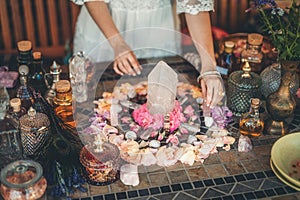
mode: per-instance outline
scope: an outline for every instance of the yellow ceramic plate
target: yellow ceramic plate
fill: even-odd
[[[299,176],[300,169],[299,165],[300,161],[300,132],[294,132],[296,133],[291,133],[281,137],[273,144],[271,151],[271,158],[273,162],[273,164],[280,173],[283,176],[290,182],[292,183],[298,187],[300,187],[300,181],[298,180]]]
[[[270,164],[271,168],[274,173],[278,178],[279,179],[285,184],[298,191],[300,191],[300,187],[299,187],[296,185],[287,180],[279,171],[273,163],[272,159],[270,159]]]

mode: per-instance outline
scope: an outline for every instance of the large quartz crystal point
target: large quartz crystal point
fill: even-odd
[[[178,76],[176,72],[166,63],[164,61],[160,61],[148,75],[148,89],[147,94],[148,92],[147,105],[148,109],[151,114],[161,114],[165,115],[173,110],[175,103],[176,94],[178,81]]]

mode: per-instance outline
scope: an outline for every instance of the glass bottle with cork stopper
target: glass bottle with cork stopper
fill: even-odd
[[[253,72],[251,72],[251,68],[248,62],[246,61],[242,68],[242,70],[236,71],[231,73],[228,80],[228,89],[227,96],[228,106],[231,110],[236,116],[240,116],[242,114],[247,112],[249,108],[250,104],[250,99],[253,98],[261,98],[261,93],[260,89],[262,82],[262,81],[259,75]]]
[[[18,67],[22,65],[25,65],[30,66],[32,63],[32,42],[28,40],[22,40],[17,43],[17,49],[18,53],[17,58]]]
[[[20,117],[26,114],[26,110],[25,109],[21,107],[21,99],[19,98],[12,98],[10,101],[10,109],[8,114],[7,117],[10,118],[13,124],[16,128],[19,128],[19,123]]]
[[[19,125],[12,123],[13,121],[9,118],[9,114],[8,110],[9,106],[9,96],[6,88],[5,87],[0,85],[0,169],[6,164],[11,161],[17,159],[19,159],[22,155],[21,151],[21,147],[19,139],[19,130],[17,126]]]
[[[73,116],[73,110],[72,103],[73,103],[71,86],[70,81],[66,80],[59,80],[59,81],[55,83],[55,87],[56,95],[53,100],[53,105],[55,113],[58,116],[67,124],[72,125],[70,126],[75,127],[75,122]]]
[[[219,57],[217,61],[218,61],[218,65],[220,68],[222,73],[221,73],[223,78],[226,79],[227,79],[231,72],[235,70],[234,68],[235,60],[236,60],[233,54],[233,50],[234,46],[235,45],[233,41],[225,41],[224,46],[224,50],[222,54]]]
[[[246,49],[241,53],[241,58],[242,62],[247,61],[248,61],[250,65],[253,72],[260,73],[262,70],[263,58],[263,54],[261,50],[263,42],[263,36],[260,34],[254,33],[250,33],[252,34],[248,34],[247,45]]]
[[[33,52],[33,61],[32,66],[30,70],[31,71],[31,75],[29,81],[30,85],[37,91],[41,92],[42,94],[45,93],[45,92],[47,88],[45,83],[44,74],[43,64],[42,53],[40,52]]]
[[[243,114],[240,119],[239,124],[239,130],[240,134],[247,136],[256,137],[262,135],[264,128],[264,122],[261,116],[260,115],[259,109],[260,107],[260,99],[256,98],[252,98],[251,100],[249,112]]]

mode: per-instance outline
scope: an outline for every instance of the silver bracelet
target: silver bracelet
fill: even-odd
[[[216,76],[221,78],[221,74],[217,71],[216,70],[212,71],[208,71],[204,72],[197,77],[197,82],[199,83],[201,79],[207,76]]]

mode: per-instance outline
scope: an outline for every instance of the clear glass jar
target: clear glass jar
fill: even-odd
[[[261,136],[263,132],[264,128],[264,121],[260,115],[259,111],[260,105],[260,99],[256,98],[252,98],[251,101],[249,112],[243,114],[240,119],[239,126],[239,130],[240,134],[247,136],[256,137]]]
[[[85,167],[84,176],[88,183],[95,185],[106,185],[114,182],[119,179],[119,165],[120,159],[119,150],[117,146],[107,142],[104,142],[99,150],[99,146],[95,145],[87,145],[83,147],[80,153],[80,163]]]
[[[40,164],[36,162],[29,160],[19,160],[14,162],[7,165],[1,172],[1,178],[0,176],[1,184],[1,194],[5,200],[35,200],[41,198],[44,194],[46,190],[47,186],[47,182],[43,175],[43,170]]]

